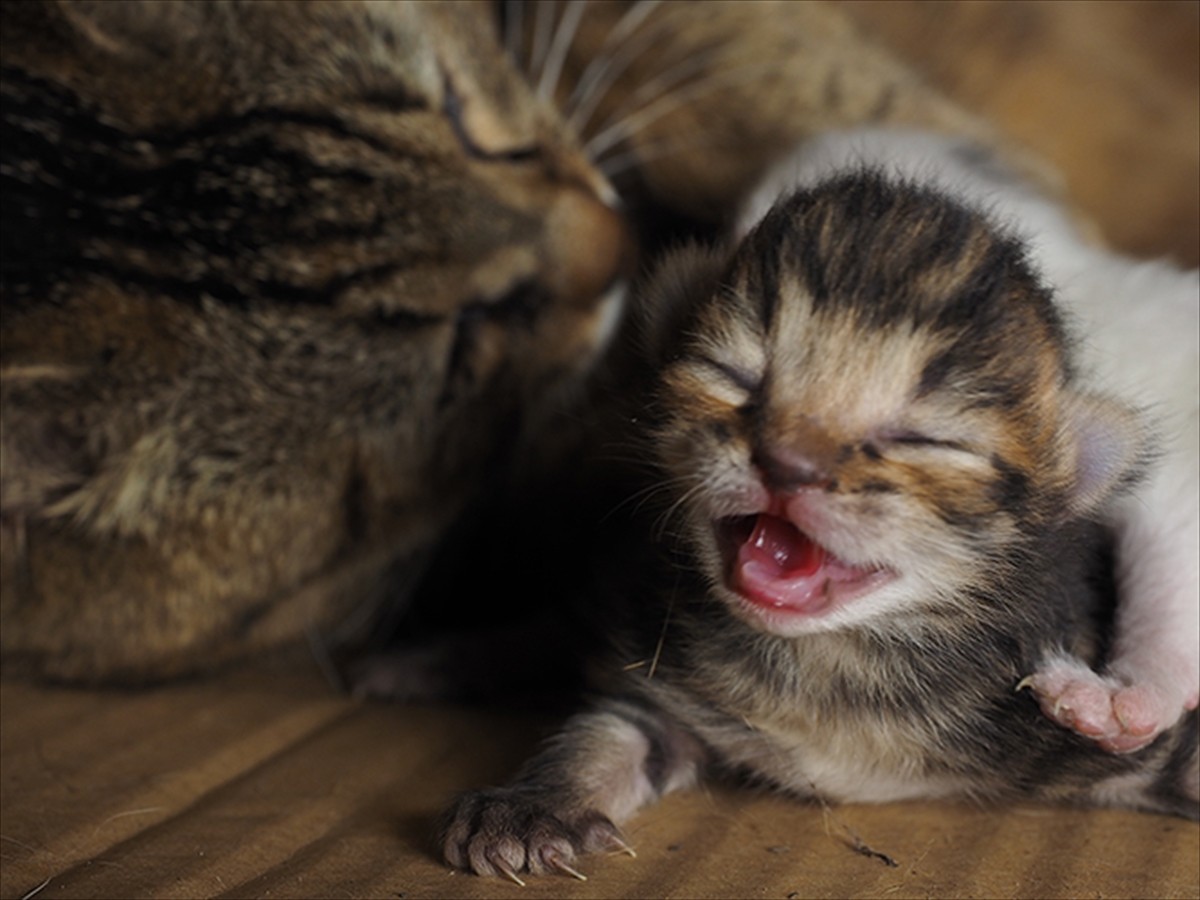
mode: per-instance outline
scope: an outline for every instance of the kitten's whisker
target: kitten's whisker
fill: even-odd
[[[622,500],[604,515],[600,522],[605,522],[629,504],[638,501],[634,511],[638,511],[657,494],[667,491],[676,486],[692,480],[694,476],[678,476],[671,479],[654,483],[638,490]]]
[[[584,88],[582,76],[579,89],[583,94],[568,117],[568,123],[576,133],[582,134],[614,82],[626,71],[632,63],[653,47],[661,36],[668,31],[667,22],[662,22],[638,34],[603,60],[603,65]]]
[[[774,67],[777,63],[759,63],[743,65],[693,83],[677,91],[662,97],[623,119],[605,127],[585,144],[585,151],[589,157],[596,158],[612,147],[680,108],[698,97],[748,81],[760,74],[763,70]]]
[[[671,517],[686,503],[699,493],[707,488],[707,483],[703,478],[697,478],[697,484],[679,497],[660,517],[655,536],[655,540],[662,540],[666,533],[666,529],[670,522]]]
[[[587,0],[569,0],[566,8],[555,31],[554,38],[546,57],[537,89],[537,96],[543,100],[551,100],[557,87],[568,50],[573,42],[586,7]]]
[[[646,674],[648,680],[653,678],[660,660],[668,628],[673,612],[677,590],[677,583],[670,594],[664,619],[650,666]]]

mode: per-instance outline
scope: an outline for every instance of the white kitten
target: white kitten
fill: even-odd
[[[1062,209],[997,164],[985,150],[956,138],[899,129],[861,129],[825,135],[809,142],[771,171],[751,198],[737,226],[741,238],[787,190],[817,182],[856,160],[934,186],[984,211],[1026,239],[1032,261],[1051,285],[1080,338],[1083,369],[1103,390],[1147,409],[1157,421],[1162,455],[1146,481],[1117,508],[1113,523],[1116,535],[1118,602],[1115,641],[1105,673],[1095,673],[1075,658],[1061,657],[1026,679],[1049,716],[1117,753],[1143,747],[1200,701],[1200,271],[1183,271],[1166,262],[1136,262],[1086,241]]]

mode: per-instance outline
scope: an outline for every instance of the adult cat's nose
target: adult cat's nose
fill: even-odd
[[[765,485],[772,490],[781,491],[792,491],[810,487],[831,488],[833,481],[829,474],[813,460],[800,453],[779,448],[771,449],[758,448],[752,453],[751,461],[760,472]]]
[[[574,304],[589,304],[601,295],[615,282],[625,275],[631,248],[626,227],[618,212],[588,191],[581,189],[567,189],[555,200],[547,216],[544,241],[548,286],[554,294]]]

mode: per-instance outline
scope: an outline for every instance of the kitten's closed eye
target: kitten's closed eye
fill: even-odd
[[[757,392],[761,386],[761,377],[756,373],[746,368],[719,360],[705,357],[696,361],[718,373],[733,385],[750,394]]]
[[[948,449],[971,453],[971,448],[959,440],[935,437],[918,431],[903,429],[886,432],[880,435],[880,440],[886,443],[894,445]]]

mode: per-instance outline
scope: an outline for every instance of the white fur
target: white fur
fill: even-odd
[[[1060,207],[1019,182],[962,140],[920,131],[865,129],[829,134],[807,143],[768,175],[748,203],[738,223],[738,238],[746,233],[784,193],[860,165],[878,167],[936,187],[985,212],[1028,242],[1032,261],[1052,287],[1080,338],[1083,370],[1098,388],[1146,410],[1156,423],[1162,455],[1148,479],[1115,509],[1119,601],[1116,641],[1106,680],[1078,666],[1075,679],[1112,694],[1114,709],[1122,686],[1132,687],[1143,714],[1155,719],[1154,736],[1200,698],[1200,271],[1184,271],[1166,262],[1139,262],[1095,246],[1083,238]]]

